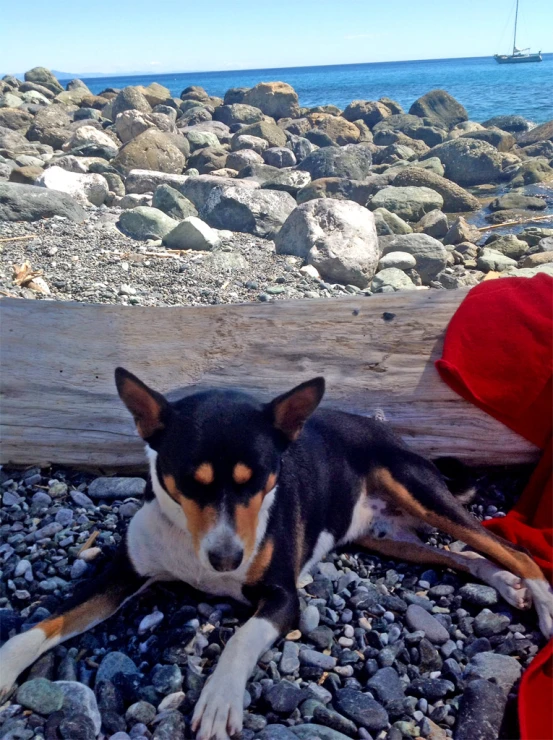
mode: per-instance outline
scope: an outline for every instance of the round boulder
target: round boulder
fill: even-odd
[[[316,150],[303,159],[298,167],[303,170],[309,172],[313,180],[330,177],[338,177],[359,180],[365,179],[369,174],[372,163],[372,155],[370,149],[362,144],[339,147],[327,147]]]
[[[57,166],[52,166],[40,174],[40,176],[36,179],[35,184],[42,187],[60,192],[66,193],[82,203],[91,203],[98,206],[104,203],[108,195],[109,190],[107,182],[103,176],[99,174],[79,174],[71,172]]]
[[[325,279],[335,282],[354,285],[361,288],[367,287],[376,270],[380,254],[373,214],[355,202],[323,198],[310,201],[299,206],[292,212],[275,239],[276,253],[281,254],[292,254],[307,260],[309,264],[313,265]]]
[[[466,186],[493,183],[501,178],[504,169],[515,162],[520,161],[514,155],[500,152],[488,142],[461,137],[438,145],[420,158],[423,160],[433,156],[438,157],[445,167],[445,177],[460,185]]]
[[[140,206],[130,210],[123,211],[117,224],[123,233],[137,240],[158,239],[162,239],[178,225],[177,221],[171,218],[161,211],[157,209],[146,206]]]
[[[450,94],[443,90],[436,89],[425,94],[414,102],[409,110],[409,114],[416,115],[420,117],[434,119],[440,124],[448,128],[468,119],[468,114],[465,108],[454,98]]]
[[[392,112],[388,106],[381,102],[360,100],[355,100],[347,106],[342,115],[347,120],[353,122],[361,119],[370,129],[381,121],[390,116]]]
[[[447,250],[440,241],[426,234],[411,233],[413,234],[397,235],[390,237],[381,238],[382,251],[385,255],[391,252],[407,252],[416,258],[416,269],[420,276],[423,284],[428,285],[447,265]]]
[[[290,85],[283,82],[278,81],[276,82],[260,83],[254,87],[246,91],[243,97],[243,102],[251,106],[259,108],[263,113],[276,119],[287,117],[296,118],[300,113],[298,95]]]
[[[111,110],[112,116],[112,120],[116,120],[117,116],[124,111],[129,110],[137,110],[146,113],[151,112],[152,107],[140,90],[135,87],[130,86],[121,90],[113,102]]]
[[[122,147],[118,154],[112,161],[112,166],[126,174],[135,169],[152,170],[175,174],[181,173],[186,163],[186,157],[174,143],[171,137],[156,129],[150,128],[137,136]]]
[[[372,210],[379,208],[384,208],[405,220],[415,222],[431,211],[443,208],[443,198],[439,193],[427,187],[416,187],[412,186],[402,187],[388,186],[377,192],[373,197],[368,206]]]

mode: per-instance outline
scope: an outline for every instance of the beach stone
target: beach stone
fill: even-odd
[[[133,109],[121,111],[115,118],[115,130],[123,143],[126,144],[140,134],[154,126],[153,119],[149,113]]]
[[[111,110],[111,118],[114,122],[120,113],[129,110],[136,110],[145,113],[151,113],[152,107],[145,96],[137,87],[129,86],[122,89],[113,100]]]
[[[291,728],[293,734],[292,737],[313,740],[348,740],[348,736],[329,727],[319,724],[314,724],[308,723],[301,725],[297,725]],[[275,736],[275,740],[285,740],[284,736]]]
[[[85,148],[92,150],[96,149],[101,152],[101,156],[105,156],[109,159],[113,158],[119,151],[119,144],[114,141],[114,139],[104,132],[93,127],[84,125],[79,127],[62,146],[63,151],[68,151]]]
[[[293,729],[280,724],[271,724],[255,735],[256,740],[295,740],[298,735],[290,731]],[[304,728],[306,725],[302,725]]]
[[[70,126],[71,122],[71,118],[65,110],[65,106],[59,105],[52,105],[44,108],[38,111],[26,135],[28,140],[32,142],[38,142],[51,146],[55,149],[60,149],[71,134]]]
[[[354,100],[346,107],[342,115],[345,119],[352,122],[361,120],[370,128],[391,115],[393,111],[381,101]]]
[[[480,131],[486,128],[481,124],[473,121],[467,120],[468,121],[463,121],[457,124],[451,128],[448,135],[447,139],[452,139],[457,138],[463,135],[463,134],[475,131]]]
[[[186,165],[186,157],[168,135],[154,128],[150,128],[137,136],[124,145],[111,163],[113,167],[127,175],[133,170],[137,169],[158,171],[175,174],[180,174]]]
[[[390,183],[386,176],[375,175],[363,180],[358,180],[341,177],[325,177],[314,180],[301,189],[297,195],[297,203],[301,204],[317,198],[333,198],[339,200],[350,200],[365,206],[370,196]]]
[[[367,683],[367,687],[377,698],[381,703],[386,704],[391,701],[400,701],[405,698],[405,694],[403,686],[398,674],[392,667],[385,667],[379,669],[370,679]]]
[[[293,118],[299,117],[300,112],[297,92],[288,84],[280,81],[276,82],[262,82],[244,92],[243,101],[245,104],[258,108],[266,115],[276,119],[288,117]]]
[[[87,715],[76,713],[64,717],[58,727],[59,734],[63,740],[95,740],[96,734],[92,720]]]
[[[20,109],[19,106],[13,108],[9,107],[2,107],[0,104],[0,126],[14,130],[26,131],[29,127],[33,120],[33,116],[28,111]]]
[[[322,132],[328,136],[333,144],[340,146],[357,143],[360,138],[360,132],[358,127],[341,116],[337,116],[326,113],[310,113],[307,117],[310,127],[310,131],[317,131]],[[304,133],[308,139],[309,132]]]
[[[491,118],[483,122],[483,127],[496,127],[504,131],[512,133],[522,133],[528,131],[530,127],[530,121],[519,115],[500,115]]]
[[[458,593],[464,601],[480,606],[494,606],[498,601],[498,594],[495,588],[481,584],[467,583],[460,588]]]
[[[129,676],[139,676],[139,670],[133,661],[126,654],[116,651],[105,654],[96,673],[95,685],[97,686],[100,681],[112,681],[115,676],[119,673]]]
[[[221,187],[212,187],[207,199],[200,208],[200,216],[211,226],[218,229],[227,229],[235,232],[250,233],[260,237],[274,238],[296,206],[294,198],[287,192],[271,190],[259,190],[239,185],[227,185],[222,178]],[[185,195],[189,192],[186,188]],[[194,198],[189,196],[193,202]]]
[[[68,194],[83,204],[91,203],[98,206],[105,202],[109,191],[107,181],[99,174],[80,174],[69,172],[58,166],[52,166],[42,172],[35,182],[36,185],[51,190]]]
[[[23,184],[34,185],[37,179],[44,171],[42,167],[34,166],[25,166],[21,167],[15,167],[10,173],[8,181]]]
[[[374,210],[375,221],[377,225],[377,231],[381,236],[381,233],[386,234],[403,234],[412,233],[413,231],[412,227],[405,221],[396,214],[391,212],[385,208],[381,207]]]
[[[391,252],[398,251],[407,252],[416,258],[416,269],[419,274],[424,285],[428,285],[445,267],[447,263],[447,252],[444,246],[437,240],[425,234],[414,234],[396,235],[392,237],[384,237],[379,240],[382,244],[382,254],[385,255]]]
[[[261,185],[261,189],[281,190],[289,193],[294,196],[302,189],[310,183],[311,179],[309,173],[298,170],[284,169],[272,176]]]
[[[410,604],[406,612],[405,618],[408,626],[413,631],[419,630],[424,631],[427,638],[431,642],[437,644],[444,644],[449,638],[449,633],[441,623],[424,609],[416,604]]]
[[[553,250],[548,252],[543,252],[531,255],[524,257],[522,261],[520,266],[523,268],[531,268],[538,267],[542,265],[553,263]]]
[[[478,199],[455,183],[429,170],[420,167],[410,166],[400,171],[393,180],[394,186],[407,186],[428,187],[440,194],[443,199],[443,209],[449,213],[462,212],[478,210],[480,206]]]
[[[553,141],[553,120],[551,120],[533,128],[517,137],[517,144],[522,147],[542,141]]]
[[[310,173],[313,180],[331,177],[339,177],[357,180],[362,180],[368,176],[372,165],[372,158],[371,151],[363,144],[354,144],[341,147],[326,147],[315,151],[307,156],[297,167]]]
[[[517,261],[509,257],[494,249],[484,247],[477,259],[477,269],[486,272],[502,272],[510,267],[517,267]]]
[[[296,642],[286,640],[283,645],[282,654],[279,665],[280,672],[284,675],[293,674],[298,671],[300,666],[299,657],[299,647]]]
[[[208,174],[217,170],[224,169],[227,164],[227,160],[229,155],[227,151],[220,146],[215,147],[207,147],[195,150],[188,160],[188,167],[197,169],[202,174]]]
[[[194,130],[194,128],[190,128],[184,132],[184,136],[189,143],[191,152],[193,152],[199,149],[208,148],[220,148],[220,141],[216,134],[211,132]]]
[[[525,254],[528,249],[528,245],[525,241],[521,240],[514,234],[506,234],[504,235],[494,235],[486,241],[486,246],[507,256],[513,259],[518,260]]]
[[[46,88],[55,94],[63,92],[63,88],[62,86],[52,72],[46,68],[42,67],[35,67],[25,72],[24,77],[25,81],[32,82],[42,86]]]
[[[146,485],[146,481],[142,478],[122,477],[99,477],[90,483],[88,490],[88,495],[93,499],[122,499],[130,497],[143,496]]]
[[[511,621],[509,617],[500,614],[496,614],[486,610],[484,610],[475,617],[473,625],[475,634],[480,637],[488,637],[500,634],[506,630]]]
[[[370,285],[373,292],[386,292],[417,289],[410,278],[400,269],[393,267],[389,267],[378,271],[374,276]]]
[[[178,220],[182,220],[192,216],[197,216],[198,212],[193,203],[176,189],[170,185],[166,184],[161,184],[156,187],[152,201],[152,207],[162,211],[171,218]]]
[[[510,192],[493,200],[489,205],[490,211],[496,211],[508,209],[538,210],[544,210],[547,206],[546,201],[542,198]]]
[[[355,724],[338,713],[321,704],[317,704],[314,709],[313,718],[317,724],[323,725],[351,737],[356,737],[357,733],[357,728]]]
[[[258,107],[242,103],[233,104],[220,106],[215,109],[213,116],[215,120],[220,121],[230,127],[240,124],[248,125],[254,123],[264,120],[264,112]]]
[[[549,181],[553,178],[553,168],[544,161],[535,159],[537,160],[523,161],[513,172],[510,181],[511,188],[517,188],[532,184]]]
[[[276,167],[280,169],[286,167],[291,167],[296,165],[296,158],[292,150],[286,147],[270,147],[264,151],[262,157],[266,164]]]
[[[514,146],[516,142],[515,137],[509,133],[496,128],[490,127],[482,130],[472,131],[462,134],[462,138],[468,138],[487,142],[496,148],[499,152],[506,152],[511,150]]]
[[[117,223],[122,232],[134,239],[138,240],[159,239],[164,237],[177,226],[178,222],[168,216],[160,210],[146,206],[138,206],[138,207],[123,211]]]
[[[299,687],[287,680],[281,680],[268,691],[265,698],[271,709],[277,713],[286,714],[290,714],[296,709],[303,697],[303,692]]]
[[[9,108],[13,110],[19,108],[25,103],[21,94],[15,94],[11,92],[7,92],[0,96],[0,109],[5,108]]]
[[[444,238],[449,230],[449,226],[447,216],[437,208],[424,215],[416,225],[416,231],[420,231],[433,237],[439,239]]]
[[[459,216],[450,227],[443,239],[444,245],[456,245],[465,242],[473,243],[479,241],[481,237],[481,234],[476,227],[469,224],[464,217]]]
[[[56,681],[55,685],[62,690],[64,696],[63,705],[63,711],[70,714],[79,714],[87,716],[92,722],[96,736],[100,733],[101,725],[101,716],[98,707],[97,701],[93,691],[86,685],[76,681]]]
[[[418,221],[426,213],[443,207],[443,199],[439,193],[426,187],[416,187],[412,186],[398,187],[392,185],[384,188],[376,193],[367,206],[371,209],[384,208],[402,218],[408,221]]]
[[[161,185],[168,185],[180,191],[181,187],[188,179],[188,175],[174,174],[150,170],[134,169],[128,174],[125,181],[125,189],[128,194],[136,193],[137,194],[152,193]]]
[[[351,201],[341,201],[330,199],[317,199],[298,206],[288,218],[275,240],[276,254],[291,254],[307,259],[308,263],[314,266],[325,279],[352,285],[362,288],[366,287],[374,274],[380,256],[377,236],[373,215],[361,206]]]
[[[432,156],[438,157],[444,166],[446,178],[462,186],[476,185],[496,182],[501,179],[504,170],[519,159],[510,154],[500,152],[490,144],[484,141],[478,141],[474,139],[459,138],[454,140],[447,141],[434,147],[426,154],[421,156],[423,160]]]
[[[375,125],[372,131],[376,141],[376,135],[385,130],[398,131],[414,139],[423,141],[429,146],[434,146],[444,141],[447,135],[446,129],[441,125],[431,125],[431,119],[423,118],[410,114],[394,114]]]
[[[163,245],[170,249],[189,249],[201,251],[211,251],[219,242],[219,237],[216,231],[203,221],[197,217],[191,216],[182,221],[171,231],[163,237]]]
[[[478,678],[490,680],[494,680],[505,692],[505,694],[509,694],[517,680],[521,677],[522,668],[519,662],[513,657],[496,653],[489,651],[484,651],[473,655],[465,670],[464,678],[468,680]]]
[[[435,89],[418,98],[411,106],[409,110],[409,114],[418,116],[422,118],[429,118],[437,121],[439,125],[449,128],[463,121],[468,120],[468,114],[465,108],[452,96],[444,90]]]
[[[63,192],[50,190],[32,185],[14,183],[0,182],[0,220],[9,221],[34,221],[55,216],[60,216],[75,222],[80,223],[85,220],[87,214],[80,204],[75,201],[71,196]]]
[[[315,629],[319,625],[320,615],[319,611],[314,605],[309,605],[300,613],[299,628],[303,635],[307,635]]]
[[[227,154],[225,162],[226,162],[226,167],[234,170],[239,171],[251,164],[261,164],[265,161],[263,157],[252,149],[244,149],[236,151]]]
[[[139,701],[129,706],[125,714],[125,720],[131,724],[142,723],[146,725],[150,724],[156,716],[156,708],[148,702],[144,701]]]
[[[324,671],[332,670],[336,665],[337,661],[334,657],[317,651],[312,649],[305,648],[300,651],[299,656],[300,664],[306,666],[318,668],[322,669]]]
[[[156,82],[153,82],[146,86],[139,85],[134,88],[143,95],[152,107],[162,104],[170,98],[171,98],[171,93],[169,89]]]
[[[395,268],[399,270],[404,270],[413,268],[416,264],[416,260],[414,256],[406,252],[397,251],[399,252],[390,252],[380,258],[378,265],[379,270],[383,270],[389,268]]]
[[[17,703],[28,709],[43,715],[48,715],[61,709],[64,701],[64,694],[59,686],[45,678],[36,678],[22,684],[17,691],[16,697]]]
[[[264,139],[270,147],[274,147],[285,146],[287,141],[286,135],[282,129],[274,123],[266,120],[254,123],[243,127],[231,140],[231,149],[234,138],[246,135]]]
[[[454,740],[496,740],[499,736],[507,699],[505,692],[498,686],[488,681],[482,679],[469,682],[462,696],[456,726]]]
[[[152,740],[183,740],[186,736],[186,725],[184,717],[180,712],[175,710],[176,711],[169,712],[157,725],[152,737]]]
[[[455,691],[455,687],[452,682],[444,679],[419,678],[412,681],[407,689],[407,694],[425,698],[429,701],[435,701],[443,698],[447,695]]]
[[[365,728],[370,732],[377,732],[385,728],[388,723],[388,715],[385,709],[373,699],[365,694],[357,690],[349,688],[345,688],[337,691],[335,697],[334,702],[339,712],[345,716],[357,725]]]
[[[256,136],[239,134],[232,138],[231,143],[231,151],[239,151],[245,149],[251,149],[261,155],[268,147],[268,142],[264,139]]]

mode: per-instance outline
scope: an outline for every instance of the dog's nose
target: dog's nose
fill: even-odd
[[[243,557],[243,549],[236,547],[228,547],[223,549],[213,549],[208,552],[208,557],[211,564],[214,569],[219,572],[228,572],[236,570],[241,564]]]

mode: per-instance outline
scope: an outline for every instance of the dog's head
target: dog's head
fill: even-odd
[[[157,495],[167,496],[180,506],[199,558],[208,567],[220,572],[236,570],[254,551],[258,539],[260,518],[267,515],[278,479],[281,456],[291,442],[297,439],[306,421],[319,404],[324,393],[324,378],[318,378],[305,382],[267,404],[261,404],[246,394],[229,391],[207,391],[194,394],[172,403],[123,368],[117,368],[115,376],[118,393],[133,416],[139,433],[153,453],[152,477]]]

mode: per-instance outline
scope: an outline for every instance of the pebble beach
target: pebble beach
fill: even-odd
[[[279,81],[229,89],[221,98],[194,84],[175,96],[160,83],[92,91],[78,79],[63,86],[48,69],[34,68],[21,80],[9,75],[0,80],[0,295],[10,298],[151,306],[198,305],[360,296],[407,290],[452,290],[510,276],[553,275],[553,120],[537,125],[520,115],[499,115],[481,123],[471,121],[461,101],[442,90],[428,91],[406,109],[389,97],[305,108],[292,86]],[[544,644],[533,612],[516,612],[492,589],[454,572],[399,562],[358,550],[333,553],[300,589],[302,613],[298,627],[261,657],[245,691],[243,740],[347,739],[398,740],[405,738],[472,740],[476,722],[490,730],[486,738],[517,738],[516,699],[521,673]],[[226,642],[247,615],[242,607],[193,592],[182,584],[154,586],[101,625],[40,657],[0,708],[0,738],[7,740],[171,740],[189,737],[192,709]],[[99,575],[142,502],[144,478],[106,478],[72,470],[37,468],[0,470],[0,642],[50,615],[79,581]],[[473,471],[478,496],[469,507],[479,520],[506,514],[522,491],[528,469]],[[436,535],[429,540],[438,547],[457,547],[447,537]]]

